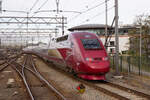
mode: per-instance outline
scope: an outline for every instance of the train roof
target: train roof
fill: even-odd
[[[69,35],[79,36],[82,35],[87,34],[91,34],[91,35],[95,33],[86,32],[82,31],[79,32],[73,32],[69,34],[55,38],[56,42],[59,42],[67,40]]]
[[[102,24],[85,24],[77,26],[67,29],[70,31],[76,30],[80,30],[93,29],[105,29],[106,25]],[[111,26],[107,25],[108,28],[111,28]]]
[[[94,36],[95,38],[96,34],[95,33],[87,32],[83,32],[85,31],[81,32],[76,32],[70,33],[75,36],[80,37],[84,35],[84,36],[89,35],[91,35],[93,37]]]

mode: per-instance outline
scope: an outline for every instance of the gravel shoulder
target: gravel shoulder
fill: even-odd
[[[108,80],[115,83],[129,88],[140,91],[145,93],[150,94],[150,83],[149,85],[150,81],[150,77],[143,76],[139,76],[134,74],[121,73],[121,74],[123,77],[124,78],[117,79],[113,77],[115,72],[112,70],[107,74],[106,78],[107,76],[107,80]]]

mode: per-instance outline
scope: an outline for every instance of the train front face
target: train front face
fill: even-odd
[[[105,80],[105,75],[108,71],[109,72],[110,63],[105,49],[101,41],[95,34],[89,33],[82,33],[84,34],[80,33],[82,34],[76,39],[78,39],[78,43],[80,50],[81,53],[80,53],[81,58],[79,62],[81,62],[77,64],[77,69],[76,67],[78,74],[78,76],[84,79],[93,80]]]

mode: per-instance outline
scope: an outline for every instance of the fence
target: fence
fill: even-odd
[[[142,57],[141,58],[136,56],[119,56],[119,68],[120,72],[135,73],[141,75],[143,75],[150,76],[150,58]],[[115,56],[110,56],[111,66],[114,70],[115,68]]]

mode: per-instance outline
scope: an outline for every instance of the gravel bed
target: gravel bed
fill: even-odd
[[[8,68],[7,68],[3,71],[0,73],[0,100],[28,100],[28,98],[24,91],[21,87],[19,83],[17,82],[19,81],[16,73],[9,65]]]

